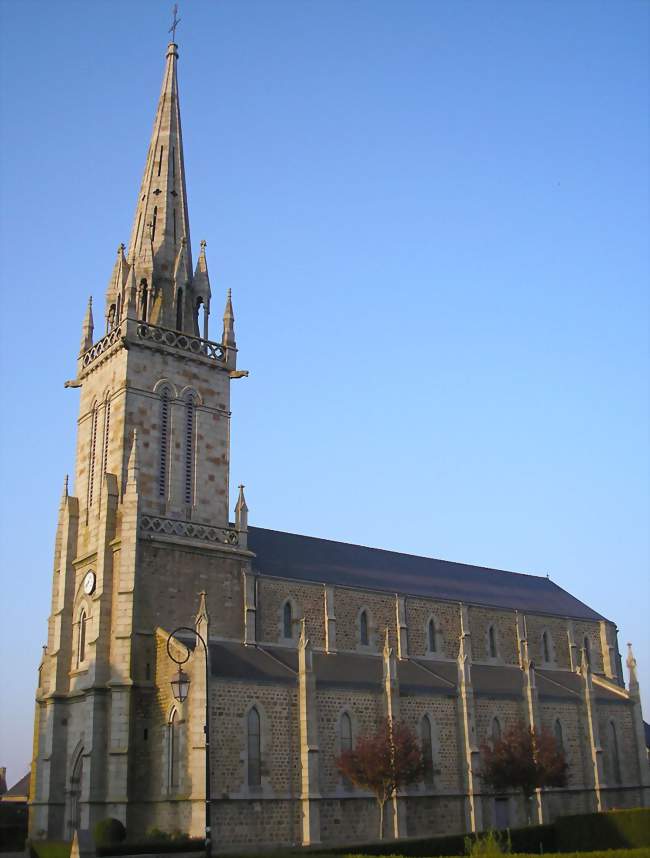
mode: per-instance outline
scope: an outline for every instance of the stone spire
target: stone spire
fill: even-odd
[[[82,326],[82,335],[80,347],[81,354],[86,351],[93,345],[93,339],[94,325],[92,307],[92,296],[89,298],[86,312]]]
[[[630,697],[636,700],[640,699],[640,693],[637,672],[637,662],[632,649],[632,644],[628,642],[628,651],[626,663],[629,673],[629,685],[628,685]]]
[[[248,527],[248,509],[244,494],[244,484],[239,484],[239,493],[237,503],[235,509],[235,526],[238,531],[247,531]]]
[[[232,348],[236,347],[234,328],[234,316],[231,293],[231,289],[228,289],[223,319],[223,325],[222,344],[227,347]]]
[[[176,328],[176,289],[185,287],[185,282],[191,274],[192,264],[177,75],[178,48],[176,44],[170,43],[167,49],[164,76],[130,238],[128,257],[129,264],[135,267],[139,286],[142,280],[147,280],[146,317],[151,323]],[[177,271],[181,247],[183,247],[183,283],[173,283]],[[183,328],[188,330],[193,320],[184,318]],[[188,296],[182,295],[181,299],[184,303]]]

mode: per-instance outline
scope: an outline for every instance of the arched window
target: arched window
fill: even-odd
[[[351,751],[353,747],[352,730],[352,724],[351,719],[348,713],[343,713],[340,720],[340,750],[341,754]],[[352,783],[347,777],[343,776],[342,781],[343,785],[346,790],[352,790]]]
[[[621,773],[619,751],[616,727],[614,723],[610,720],[608,727],[609,737],[611,770],[614,782],[619,785],[622,782]]]
[[[183,292],[182,288],[177,289],[176,304],[176,328],[179,332],[182,330],[183,320]]]
[[[369,646],[369,639],[368,616],[366,610],[362,610],[359,617],[359,634],[360,644],[364,646]]]
[[[351,719],[348,713],[343,713],[340,722],[340,747],[341,753],[351,751],[353,746],[352,737],[352,726]]]
[[[283,628],[283,637],[286,639],[293,639],[293,626],[292,607],[290,601],[287,600],[283,607],[283,614],[282,618]]]
[[[583,642],[584,651],[587,665],[591,668],[591,657],[590,642],[589,637],[585,635]]]
[[[490,734],[490,738],[493,745],[501,740],[502,733],[500,721],[497,717],[494,717],[491,723]]]
[[[95,465],[97,434],[98,410],[96,402],[92,410],[89,449],[88,476],[88,481],[87,504],[90,508],[93,503],[94,487]]]
[[[544,631],[542,635],[542,649],[543,661],[548,664],[551,660],[551,653],[550,649],[549,636],[547,631]]]
[[[79,620],[78,643],[77,660],[78,665],[82,664],[85,660],[86,656],[86,645],[87,623],[87,616],[85,608],[80,611]]]
[[[433,618],[430,618],[428,624],[428,648],[429,652],[433,653],[437,651],[437,639],[435,622]]]
[[[194,454],[195,403],[193,393],[188,393],[185,398],[186,412],[185,416],[184,463],[184,501],[187,506],[192,506],[193,498]]]
[[[255,788],[261,786],[261,741],[260,718],[258,710],[254,707],[248,712],[247,723],[247,735],[248,769],[247,774],[248,786]]]
[[[167,492],[169,457],[170,423],[170,389],[165,386],[160,393],[161,398],[160,413],[160,444],[159,459],[158,482],[158,496],[165,499]]]
[[[563,731],[561,723],[559,718],[555,720],[554,727],[554,734],[556,742],[558,749],[564,752],[564,742]]]
[[[497,658],[497,649],[496,634],[494,626],[490,625],[488,632],[488,644],[489,654],[490,658]]]
[[[168,771],[168,787],[170,791],[178,788],[180,777],[180,721],[177,710],[175,708],[171,713],[168,723],[167,741]]]
[[[424,782],[429,786],[433,786],[434,782],[433,751],[433,740],[431,720],[428,715],[424,715],[420,723],[422,755],[425,768],[424,775]]]

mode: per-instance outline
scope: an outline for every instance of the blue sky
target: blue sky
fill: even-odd
[[[427,0],[189,0],[181,5],[179,76],[193,245],[205,237],[215,306],[232,287],[241,366],[252,374],[233,386],[232,483],[245,482],[253,524],[502,568],[546,575],[619,624],[621,645],[634,640],[650,716],[648,376],[648,41],[650,6],[644,2],[431,2]],[[3,707],[0,761],[16,781],[29,764],[36,665],[46,633],[56,508],[65,472],[72,471],[78,393],[62,386],[73,374],[87,295],[102,303],[117,245],[128,238],[161,79],[171,4],[156,0],[52,3],[2,0],[0,221],[3,285],[1,372],[5,419],[1,421],[3,620],[1,626]]]

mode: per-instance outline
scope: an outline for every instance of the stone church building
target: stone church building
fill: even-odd
[[[466,831],[525,822],[525,811],[517,794],[492,795],[479,779],[480,746],[519,719],[554,732],[569,760],[569,787],[538,793],[535,812],[540,821],[565,813],[650,804],[650,782],[634,657],[628,653],[629,685],[625,687],[615,625],[546,578],[489,569],[251,527],[242,487],[232,521],[229,512],[230,383],[239,377],[232,302],[227,294],[222,328],[215,333],[205,241],[194,266],[190,235],[177,81],[178,46],[171,42],[129,244],[119,246],[97,332],[90,304],[83,325],[76,377],[66,385],[80,390],[74,485],[64,487],[59,509],[47,643],[38,673],[30,809],[30,836],[63,839],[109,815],[123,820],[132,839],[152,827],[202,836],[206,797],[204,715],[209,693],[212,832],[214,846],[351,842],[377,837],[378,811],[372,798],[339,777],[334,758],[387,716],[400,718],[417,731],[432,773],[396,798],[386,821],[386,834],[407,836]],[[179,626],[194,626],[209,643],[209,684],[206,690],[204,651],[187,632],[169,644],[191,679],[187,700],[176,703],[169,683],[178,668],[167,653],[169,634]]]

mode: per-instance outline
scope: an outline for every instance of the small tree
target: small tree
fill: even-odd
[[[422,778],[426,769],[421,749],[416,736],[404,722],[395,722],[386,718],[374,733],[368,734],[359,738],[354,749],[343,752],[336,760],[336,764],[342,775],[358,787],[372,791],[379,806],[380,826],[379,837],[383,839],[385,803],[394,796],[397,790]]]
[[[521,790],[526,801],[527,814],[530,822],[530,800],[538,788],[549,787],[563,787],[567,785],[567,772],[568,766],[563,752],[554,736],[547,730],[538,731],[530,728],[520,720],[506,730],[502,737],[491,744],[482,744],[481,749],[483,758],[480,776],[486,784],[496,790],[516,788]]]

